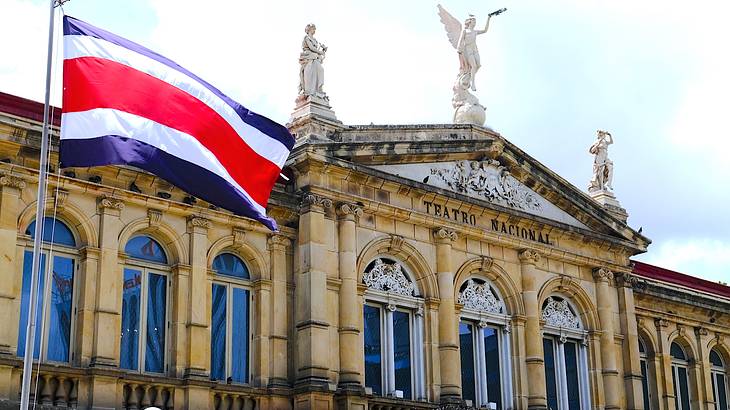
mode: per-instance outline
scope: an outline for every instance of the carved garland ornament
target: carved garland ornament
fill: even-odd
[[[484,161],[459,161],[452,169],[430,168],[431,175],[438,175],[452,190],[462,193],[482,197],[489,201],[520,209],[538,211],[543,207],[541,199],[527,189],[509,173],[509,171],[496,160],[489,159]]]
[[[542,315],[542,319],[548,325],[562,328],[573,329],[580,329],[580,323],[577,317],[570,308],[566,300],[562,300],[548,296],[547,303],[543,309]]]
[[[400,264],[396,262],[392,263],[386,263],[381,259],[376,259],[371,269],[364,274],[363,278],[363,282],[371,289],[391,292],[397,294],[407,296],[415,296],[415,286],[405,275]]]
[[[501,300],[497,299],[488,283],[480,284],[476,283],[473,279],[469,279],[466,286],[459,296],[458,302],[464,305],[464,308],[472,309],[485,312],[501,314],[504,313],[504,304]]]

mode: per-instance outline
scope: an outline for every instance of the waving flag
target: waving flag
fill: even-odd
[[[272,230],[277,230],[275,221],[267,216],[265,210],[272,188],[294,144],[294,139],[285,127],[251,111],[234,101],[209,84],[172,61],[142,46],[76,19],[66,16],[63,23],[64,39],[64,85],[60,149],[61,167],[85,167],[107,165],[131,165],[155,174],[193,195],[232,212],[259,220]]]

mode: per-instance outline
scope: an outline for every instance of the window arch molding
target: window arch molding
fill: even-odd
[[[97,246],[98,242],[98,234],[87,214],[82,211],[74,204],[66,202],[62,208],[57,208],[55,214],[55,218],[65,224],[72,232],[76,241],[76,247],[79,249],[85,246]],[[24,235],[28,227],[35,219],[37,201],[32,201],[20,214],[18,218],[18,235]],[[54,217],[54,198],[50,198],[46,200],[45,213],[45,217]]]
[[[721,343],[717,343],[717,339],[713,339],[708,348],[708,358],[710,362],[710,370],[712,390],[712,398],[717,408],[721,409],[728,406],[730,399],[730,382],[728,379],[730,375],[730,354],[726,346]]]
[[[118,237],[119,249],[120,254],[124,254],[124,250],[126,245],[129,240],[136,236],[147,235],[159,243],[165,252],[168,258],[168,265],[173,266],[182,262],[187,263],[188,259],[188,252],[181,235],[176,232],[172,227],[161,221],[154,225],[150,225],[150,221],[148,217],[137,219],[131,222],[122,229]]]
[[[680,346],[685,353],[687,362],[692,366],[696,361],[698,356],[696,350],[690,340],[685,333],[684,329],[678,329],[671,332],[668,336],[668,347],[675,343]]]
[[[212,243],[207,252],[207,267],[212,275],[212,266],[216,257],[222,253],[231,253],[240,258],[247,265],[251,279],[249,280],[254,280],[264,278],[268,278],[270,274],[270,266],[268,258],[255,247],[246,242],[236,242],[233,235],[228,235],[218,239]]]
[[[458,300],[460,289],[464,283],[470,278],[475,278],[489,281],[491,286],[497,291],[505,304],[508,315],[524,315],[524,306],[520,291],[508,273],[500,266],[490,258],[486,257],[478,257],[468,260],[460,266],[455,275],[454,300]]]
[[[358,274],[357,283],[363,283],[363,276],[368,265],[380,256],[399,261],[413,277],[409,278],[416,284],[420,291],[420,296],[424,298],[439,298],[438,282],[435,275],[428,262],[418,250],[409,243],[407,239],[394,235],[388,235],[373,240],[366,245],[358,256],[357,269]]]
[[[538,293],[538,305],[542,308],[547,298],[553,295],[559,296],[569,301],[579,318],[585,331],[596,330],[600,328],[597,309],[591,298],[588,294],[580,285],[577,279],[565,275],[561,275],[546,282],[542,287]]]

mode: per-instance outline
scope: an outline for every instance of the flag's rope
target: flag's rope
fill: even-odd
[[[55,232],[55,223],[57,215],[60,184],[60,161],[57,161],[56,168],[56,182],[53,206],[53,221],[49,244],[47,244],[48,254],[46,261],[45,272],[39,274],[44,275],[43,306],[40,330],[41,332],[39,357],[36,370],[36,375],[35,385],[33,389],[34,393],[33,409],[36,408],[38,401],[38,389],[41,376],[40,373],[40,367],[43,361],[43,353],[45,329],[47,317],[47,313],[50,309],[46,309],[45,306],[50,306],[52,293],[45,291],[52,286],[51,274],[53,267],[53,259]],[[53,49],[56,50],[55,63],[52,68],[52,78],[57,78],[59,59],[62,55],[58,47],[58,36],[54,34],[54,45]],[[49,130],[48,135],[52,142],[53,135],[52,131],[55,117],[55,107],[51,104],[48,124]],[[47,163],[50,168],[51,156],[52,148],[47,151]],[[47,190],[50,183],[50,178],[47,178],[44,190]],[[45,221],[36,221],[36,224],[41,223],[43,229],[45,226]],[[64,14],[63,8],[61,7],[60,19],[62,19]],[[48,172],[48,169],[38,171],[41,172]],[[76,278],[75,272],[72,272],[74,279]],[[45,346],[49,341],[45,339]],[[45,236],[43,232],[41,239]],[[42,251],[45,246],[41,246]],[[26,344],[26,349],[30,347]],[[45,206],[44,203],[39,206]]]

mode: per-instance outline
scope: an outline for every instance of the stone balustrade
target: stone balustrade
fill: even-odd
[[[174,408],[174,386],[168,385],[162,385],[154,383],[146,383],[120,380],[123,387],[122,408],[126,410],[140,410],[152,406],[164,410]]]
[[[79,381],[78,377],[67,375],[42,372],[39,377],[34,377],[31,382],[31,395],[30,399],[31,403],[36,402],[44,408],[68,408],[73,409],[77,408],[78,400],[78,391]]]

